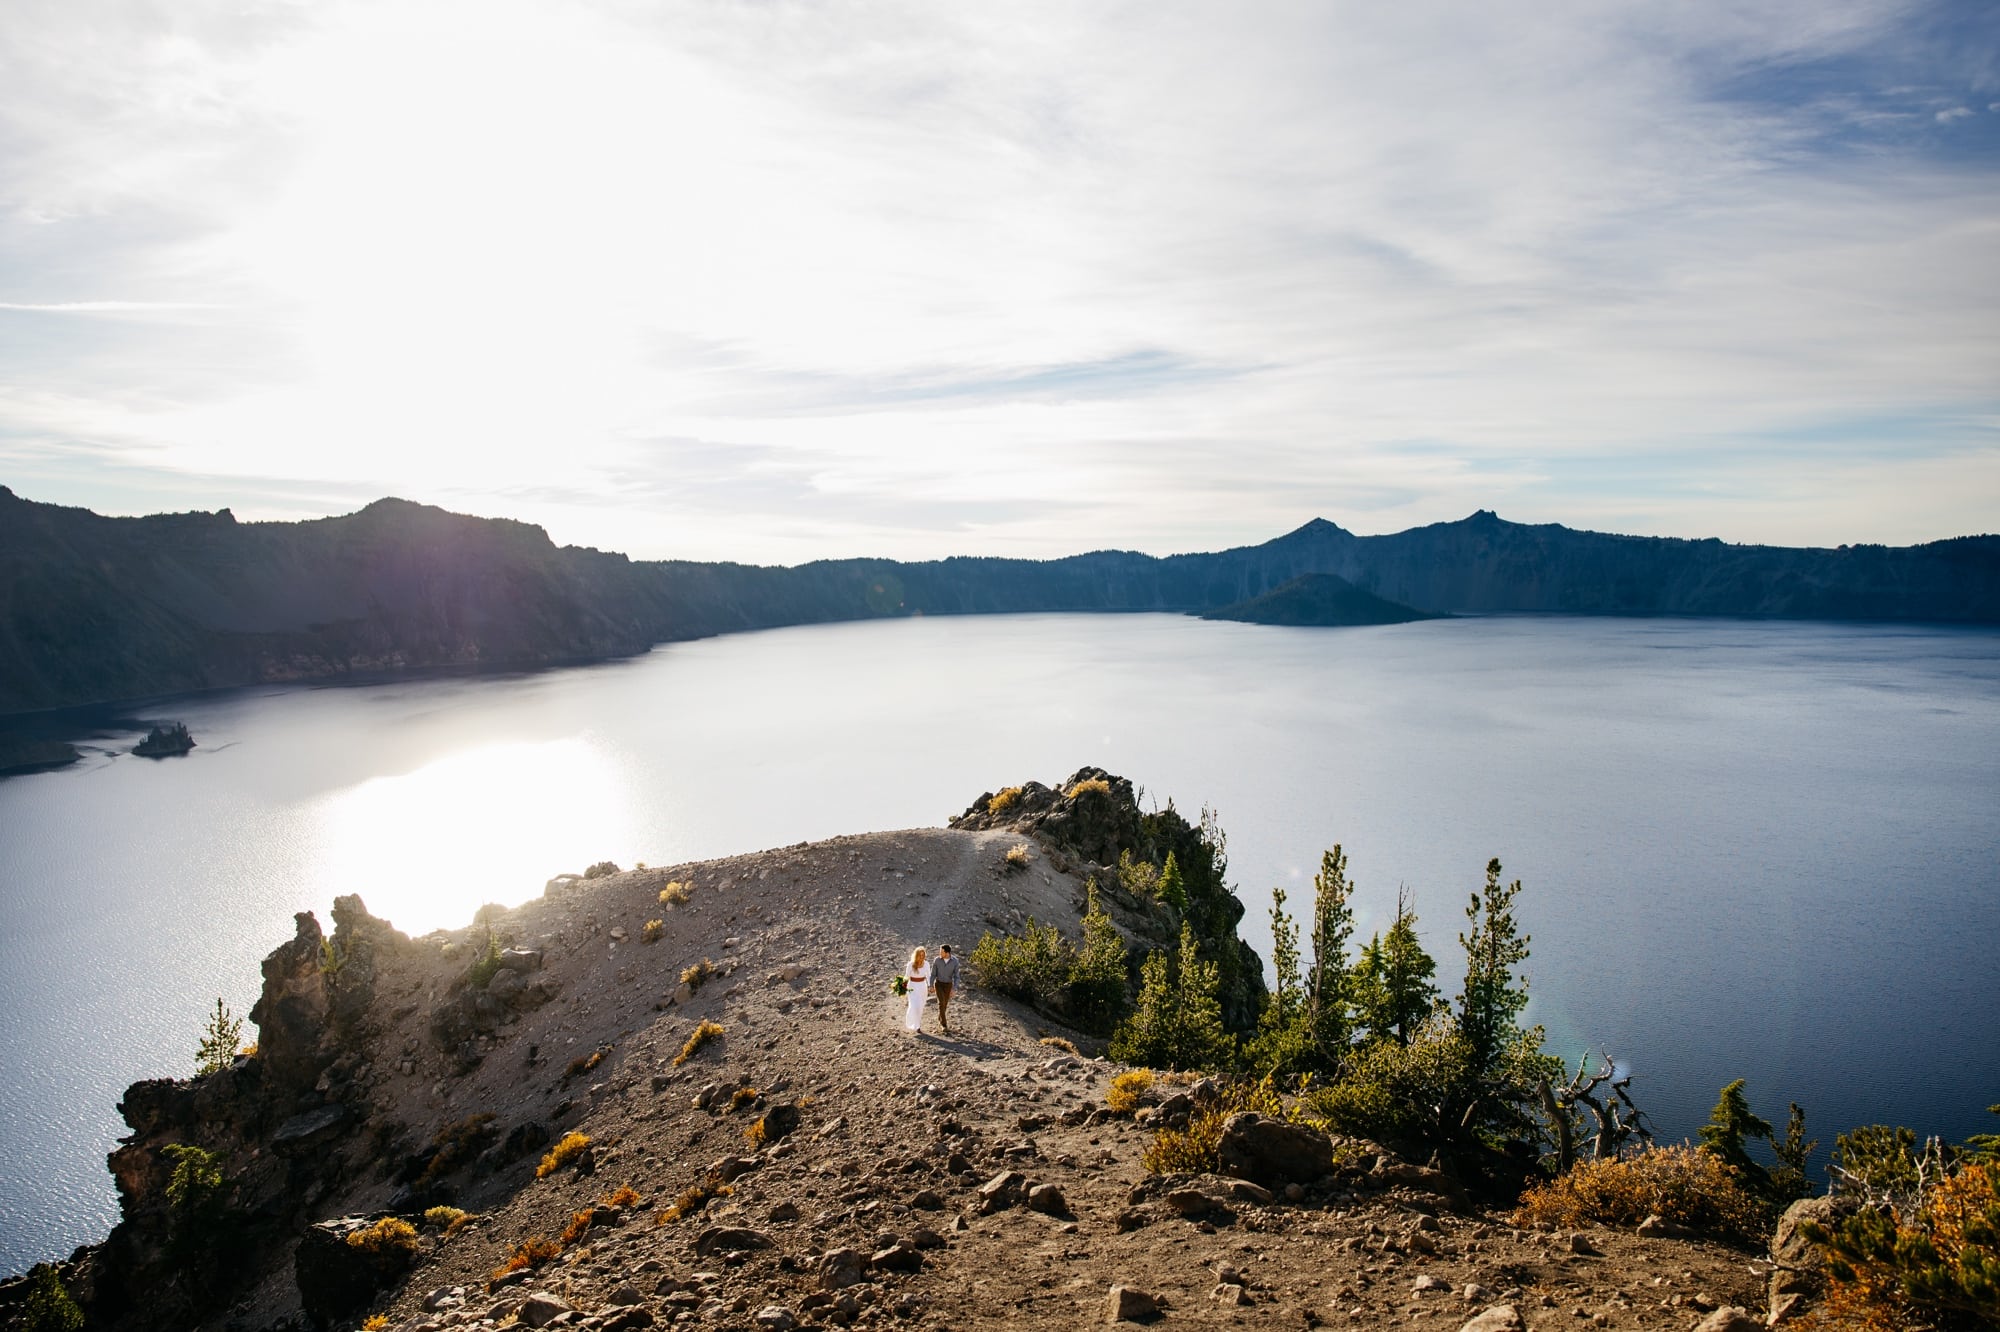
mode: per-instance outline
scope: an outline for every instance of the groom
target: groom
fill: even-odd
[[[937,997],[941,1025],[944,1032],[950,1034],[948,1011],[958,973],[959,964],[949,944],[941,945],[938,956],[932,966],[931,973],[932,987]]]

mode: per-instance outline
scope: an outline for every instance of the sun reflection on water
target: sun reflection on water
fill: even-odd
[[[327,798],[322,814],[323,894],[359,893],[372,911],[411,935],[464,925],[484,902],[514,904],[537,895],[548,878],[608,857],[623,862],[635,844],[629,799],[616,779],[614,763],[586,738],[539,743],[493,744],[456,752],[406,774],[372,779]]]

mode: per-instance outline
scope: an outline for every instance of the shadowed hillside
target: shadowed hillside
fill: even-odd
[[[1490,513],[1386,536],[1359,537],[1321,519],[1259,546],[1159,558],[1131,552],[1096,552],[1047,561],[981,558],[821,561],[788,568],[672,561],[642,562],[588,548],[555,546],[539,527],[385,498],[347,516],[297,523],[238,523],[228,510],[124,519],[24,500],[0,486],[0,714],[265,682],[327,680],[436,668],[516,669],[636,654],[656,643],[749,629],[916,614],[1220,610],[1252,602],[1309,575],[1336,575],[1361,595],[1431,614],[1513,612],[2000,622],[2000,536],[1973,537],[1904,548],[1795,549],[1602,534],[1508,523]],[[1304,604],[1307,581],[1279,600],[1276,617],[1291,622],[1353,622],[1353,615]]]

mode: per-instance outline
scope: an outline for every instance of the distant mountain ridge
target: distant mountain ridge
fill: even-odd
[[[0,485],[0,714],[274,681],[326,680],[442,667],[523,668],[632,655],[660,642],[783,625],[912,615],[1066,611],[1215,611],[1259,599],[1306,575],[1335,575],[1363,594],[1432,614],[1515,612],[2000,622],[2000,536],[1967,537],[1908,547],[1787,548],[1617,535],[1508,523],[1490,512],[1385,536],[1357,536],[1320,518],[1262,545],[1163,557],[1107,550],[1049,560],[960,557],[921,562],[851,559],[778,567],[680,561],[643,562],[585,547],[557,547],[540,527],[386,498],[346,516],[292,523],[239,523],[228,511],[119,518],[25,500]]]

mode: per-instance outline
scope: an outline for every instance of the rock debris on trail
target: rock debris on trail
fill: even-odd
[[[1053,921],[1075,934],[1086,870],[1033,841],[1025,870],[1003,864],[1024,834],[1000,828],[872,833],[699,864],[554,880],[543,897],[456,931],[409,941],[344,897],[330,939],[309,922],[267,962],[259,1058],[199,1084],[137,1084],[126,1100],[136,1133],[114,1158],[129,1221],[91,1260],[117,1327],[148,1325],[134,1280],[172,1282],[158,1226],[164,1143],[196,1141],[229,1158],[235,1205],[273,1223],[243,1241],[262,1273],[210,1327],[357,1326],[372,1313],[404,1332],[500,1327],[797,1329],[842,1326],[954,1329],[1110,1326],[1692,1327],[1714,1311],[1759,1305],[1763,1287],[1743,1252],[1712,1244],[1595,1231],[1585,1246],[1474,1211],[1423,1170],[1374,1155],[1330,1173],[1305,1145],[1243,1127],[1240,1177],[1148,1175],[1139,1161],[1152,1129],[1103,1107],[1114,1067],[1088,1042],[962,978],[947,1038],[929,1007],[921,1035],[905,1032],[890,982],[917,943],[969,953],[983,932]],[[396,1214],[418,1226],[415,1255],[391,1251],[382,1270],[346,1267],[354,1225],[301,1245],[306,1223]],[[537,1163],[569,1133],[591,1141],[542,1178]],[[496,1278],[520,1247],[538,1239],[557,1255]],[[445,1203],[471,1214],[451,1234],[421,1213]],[[685,902],[662,905],[670,881],[688,885]],[[704,1022],[722,1030],[682,1059]],[[301,1310],[300,1283],[315,1284],[315,1307]],[[706,960],[711,973],[697,985],[681,976]],[[1068,1036],[1082,1055],[1040,1042]]]

